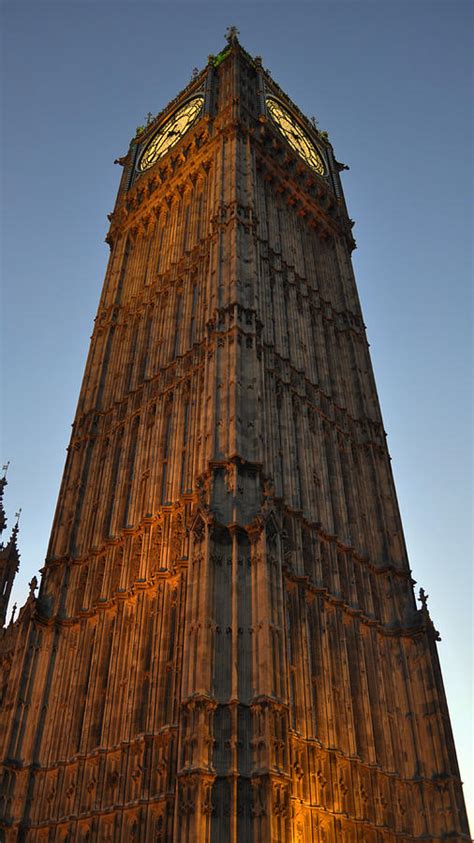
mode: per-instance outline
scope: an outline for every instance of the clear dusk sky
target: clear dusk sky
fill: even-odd
[[[13,599],[23,605],[29,580],[43,564],[91,331],[108,257],[104,240],[121,170],[113,165],[149,111],[156,115],[189,81],[194,67],[203,68],[209,54],[223,49],[226,26],[236,24],[244,48],[263,57],[263,64],[304,113],[315,116],[332,141],[337,158],[351,167],[342,177],[357,244],[354,261],[414,578],[429,594],[429,609],[442,637],[439,650],[473,831],[472,696],[472,439],[471,365],[472,5],[461,0],[336,0],[325,2],[133,2],[64,0],[56,2],[7,2],[2,3],[3,57],[2,137],[2,445],[0,463],[10,461],[5,501],[11,529],[15,511],[22,506],[19,540],[22,560]]]

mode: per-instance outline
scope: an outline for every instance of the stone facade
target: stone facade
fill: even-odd
[[[351,259],[354,243],[331,144],[298,110],[230,32],[228,47],[131,143],[107,240],[111,249],[38,598],[32,592],[17,621],[5,629],[0,643],[3,665],[0,753],[3,759],[0,838],[9,843],[132,843],[400,843],[470,839],[436,648],[436,635],[425,602],[417,609]],[[164,118],[196,92],[203,96],[203,114],[169,153],[143,174],[136,173],[137,156]],[[328,174],[317,176],[285,141],[265,114],[266,92],[282,101],[323,152]]]

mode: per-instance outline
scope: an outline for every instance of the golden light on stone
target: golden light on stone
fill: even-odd
[[[470,840],[436,647],[436,636],[423,590],[418,611],[351,259],[354,246],[337,165],[322,139],[257,62],[240,48],[233,29],[230,40],[195,83],[191,81],[159,121],[141,129],[140,158],[134,142],[120,162],[124,169],[107,239],[112,251],[96,317],[40,590],[34,577],[26,604],[0,634],[0,842],[151,843],[410,843]],[[18,566],[17,525],[8,544],[0,546],[0,621],[5,620],[11,584]],[[149,169],[180,142],[190,147],[159,174]],[[261,132],[262,90],[267,91],[268,124]],[[189,140],[207,122],[199,144]],[[295,151],[299,167],[287,166]]]
[[[170,149],[176,145],[186,132],[198,118],[201,113],[204,100],[203,96],[195,96],[173,114],[156,133],[146,147],[142,155],[138,166],[140,171],[144,171],[148,169],[167,153]]]
[[[286,140],[295,151],[305,160],[308,165],[320,175],[325,175],[325,167],[319,150],[310,138],[286,108],[278,101],[272,97],[267,97],[266,104],[268,112],[274,122]]]

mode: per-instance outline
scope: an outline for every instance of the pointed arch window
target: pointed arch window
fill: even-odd
[[[129,520],[129,516],[131,504],[133,484],[137,447],[138,436],[140,421],[140,417],[138,416],[133,420],[128,453],[125,486],[123,496],[123,509],[120,521],[121,526],[126,526]]]
[[[189,425],[190,403],[188,397],[183,409],[183,439],[181,461],[181,472],[180,489],[181,493],[185,493],[187,490],[187,463],[189,432]]]
[[[117,484],[121,457],[123,436],[123,428],[120,428],[116,435],[111,475],[108,493],[108,502],[104,522],[104,533],[105,537],[110,536],[115,502],[117,494]]]
[[[191,349],[195,341],[196,321],[196,312],[198,293],[197,283],[193,283],[192,290],[192,295],[191,310],[189,328],[189,346]]]
[[[170,473],[169,468],[171,447],[170,446],[170,436],[172,424],[172,412],[173,408],[172,399],[172,395],[166,398],[164,424],[163,428],[162,451],[163,456],[162,467],[161,503],[164,504],[171,502],[170,477]]]
[[[138,377],[138,383],[141,384],[145,378],[147,373],[149,355],[151,335],[153,322],[153,311],[151,311],[147,318],[145,328],[145,334],[143,344],[143,351],[140,362]]]
[[[127,235],[127,238],[125,244],[122,262],[116,291],[115,300],[115,304],[119,304],[121,301],[124,281],[127,270],[129,260],[131,251],[131,244],[130,239]]]
[[[130,343],[125,381],[125,391],[128,392],[133,388],[133,379],[135,359],[138,339],[139,326],[139,322],[137,319],[133,326],[130,339]]]
[[[183,298],[182,291],[178,291],[176,296],[175,319],[175,326],[173,346],[172,357],[174,358],[178,355],[180,346],[181,325],[182,317],[182,312]]]

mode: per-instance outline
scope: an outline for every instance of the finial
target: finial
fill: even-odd
[[[15,514],[16,522],[16,526],[18,529],[20,517],[21,516],[22,508],[20,507],[18,511]]]
[[[29,583],[29,588],[30,590],[29,595],[30,597],[34,597],[34,593],[38,586],[38,581],[36,576],[33,576],[32,580]]]
[[[313,127],[317,129],[318,125],[318,122],[315,116],[313,114],[310,118],[310,121],[313,126]]]
[[[227,26],[225,37],[229,44],[237,42],[238,40],[237,36],[240,34],[236,26],[229,26],[228,28]]]
[[[199,74],[199,68],[195,67],[194,67],[192,71],[192,78],[193,80],[196,79]]]
[[[420,587],[418,600],[422,603],[420,611],[423,612],[424,622],[428,621],[429,627],[432,631],[435,640],[440,641],[442,640],[438,630],[435,628],[428,609],[427,603],[429,596],[422,587],[421,589]]]
[[[148,112],[146,116],[146,126],[149,126],[153,119],[153,116],[151,112]]]
[[[3,477],[2,479],[6,480],[6,477],[10,463],[10,461],[7,462],[7,463],[2,466],[2,471],[4,472]]]
[[[17,608],[17,603],[15,603],[12,608],[11,616],[10,619],[10,623],[13,623],[14,621],[15,616]]]

